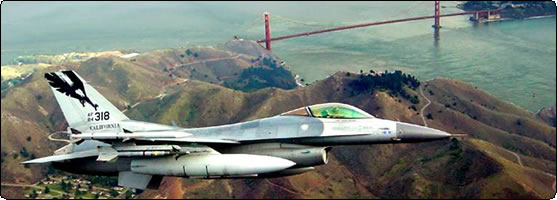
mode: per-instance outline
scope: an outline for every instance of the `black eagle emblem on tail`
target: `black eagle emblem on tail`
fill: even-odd
[[[84,86],[83,82],[77,77],[73,71],[62,71],[62,73],[68,77],[73,84],[70,84],[56,74],[55,72],[45,73],[45,78],[49,81],[49,85],[54,88],[59,92],[75,99],[79,100],[83,107],[85,107],[85,102],[89,103],[97,112],[98,105],[93,103],[87,95]],[[80,93],[77,92],[80,91]]]

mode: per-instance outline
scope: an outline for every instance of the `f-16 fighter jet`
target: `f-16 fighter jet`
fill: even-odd
[[[172,176],[209,179],[218,178],[264,178],[294,175],[313,170],[315,166],[326,164],[328,160],[327,154],[332,146],[341,145],[420,142],[449,138],[451,134],[435,129],[401,122],[379,119],[353,106],[339,103],[327,103],[303,107],[272,117],[232,124],[200,128],[183,128],[147,122],[131,120],[88,84],[75,71],[61,71],[44,74],[69,125],[67,132],[73,142],[55,151],[54,155],[23,162],[25,164],[51,163],[55,168],[78,174],[118,176],[118,185],[137,189],[158,188],[163,176]]]

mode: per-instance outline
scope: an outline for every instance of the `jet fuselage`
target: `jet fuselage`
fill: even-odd
[[[53,163],[54,167],[73,173],[97,175],[118,175],[118,185],[142,189],[153,186],[158,186],[163,176],[176,176],[192,178],[253,178],[286,176],[302,173],[313,170],[315,166],[326,164],[331,146],[342,145],[420,142],[447,138],[451,135],[442,131],[417,125],[377,118],[356,107],[340,103],[328,103],[306,106],[275,116],[251,121],[200,128],[185,128],[132,120],[105,98],[74,71],[58,71],[44,74],[49,84],[69,126],[67,131],[73,142],[55,151],[54,155],[22,162],[28,164]]]

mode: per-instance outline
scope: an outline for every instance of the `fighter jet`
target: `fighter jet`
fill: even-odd
[[[60,71],[44,74],[69,125],[67,132],[72,142],[55,151],[54,155],[22,162],[26,164],[51,163],[55,168],[72,173],[96,175],[118,176],[118,185],[135,189],[158,188],[163,176],[209,179],[236,178],[264,178],[286,176],[304,173],[328,162],[327,154],[333,146],[343,145],[421,142],[449,138],[451,134],[438,130],[408,123],[379,119],[353,106],[340,103],[327,103],[302,107],[276,116],[246,122],[201,128],[188,128],[131,120],[113,105],[74,71]]]

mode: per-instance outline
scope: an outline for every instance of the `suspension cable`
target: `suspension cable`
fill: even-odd
[[[332,28],[341,26],[345,26],[351,24],[356,24],[354,23],[348,23],[344,22],[339,24],[327,24],[329,25],[320,24],[316,22],[305,22],[294,19],[289,18],[278,15],[271,15],[271,18],[275,19],[281,20],[292,23],[306,26],[324,28]],[[412,10],[419,6],[419,5],[425,3],[423,2],[418,1],[406,8],[388,17],[385,17],[377,21],[385,21],[401,15],[402,14],[407,13]]]
[[[271,15],[271,18],[275,18],[281,20],[282,20],[296,24],[299,24],[307,26],[315,27],[328,28],[334,27],[337,25],[324,25],[314,22],[304,22],[297,20],[285,17],[284,17],[277,15]]]

